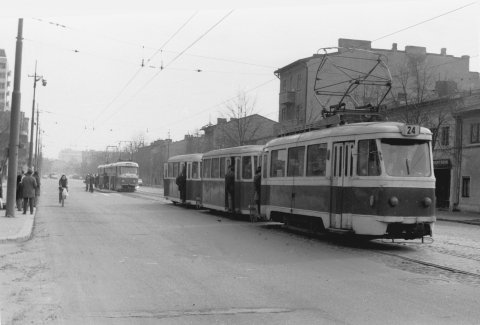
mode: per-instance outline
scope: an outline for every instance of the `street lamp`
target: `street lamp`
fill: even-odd
[[[34,81],[33,86],[34,91],[33,92],[32,114],[31,119],[31,126],[30,139],[29,154],[28,165],[31,169],[32,165],[33,147],[34,120],[35,118],[34,113],[35,115],[35,104],[36,88],[36,84],[38,81],[42,81],[42,85],[45,86],[47,85],[47,81],[42,77],[44,76],[38,76],[37,73],[37,60],[35,63],[35,72],[33,76],[29,74],[29,77],[33,77]]]

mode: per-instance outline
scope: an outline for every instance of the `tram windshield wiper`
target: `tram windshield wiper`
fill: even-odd
[[[406,165],[407,171],[407,175],[410,175],[410,166],[408,158],[406,158]]]

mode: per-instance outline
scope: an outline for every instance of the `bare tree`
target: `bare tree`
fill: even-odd
[[[256,99],[248,96],[245,91],[239,91],[235,99],[232,100],[225,105],[226,114],[230,119],[230,121],[220,126],[221,134],[224,138],[222,146],[240,146],[248,144],[255,138],[258,132],[262,127],[262,123],[258,123],[258,121],[251,116],[257,113],[255,111],[256,103]]]

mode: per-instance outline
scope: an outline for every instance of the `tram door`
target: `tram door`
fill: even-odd
[[[353,158],[354,142],[338,142],[333,144],[332,152],[331,185],[330,225],[330,228],[347,229],[351,229],[351,219],[348,195],[351,194],[351,178],[353,174]]]

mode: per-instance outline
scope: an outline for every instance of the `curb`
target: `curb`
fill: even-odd
[[[27,219],[24,223],[20,231],[16,234],[9,236],[5,238],[0,238],[0,244],[15,242],[23,242],[28,240],[32,237],[34,225],[35,217],[37,211],[35,207],[34,214],[29,214],[27,215]]]
[[[475,219],[469,220],[455,220],[439,218],[437,216],[437,220],[439,221],[443,221],[455,223],[460,223],[474,225],[480,226],[480,220]]]

